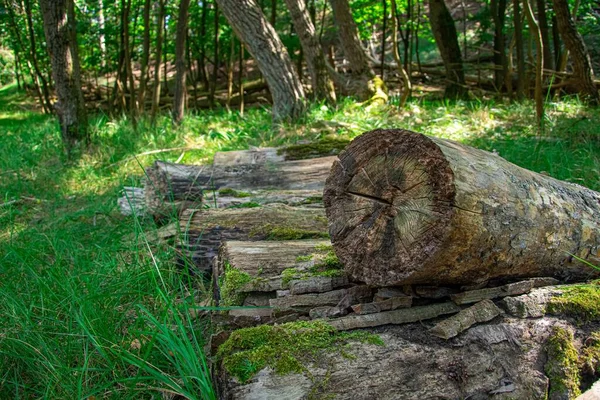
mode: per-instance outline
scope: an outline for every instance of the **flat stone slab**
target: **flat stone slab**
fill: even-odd
[[[502,313],[502,310],[497,307],[491,300],[486,299],[481,301],[470,307],[461,311],[457,314],[450,317],[436,324],[429,332],[434,335],[443,339],[449,339],[456,336],[460,333],[466,330],[477,323],[486,322],[491,320]]]
[[[333,277],[314,276],[316,277],[310,277],[306,279],[292,280],[289,283],[290,295],[297,295],[309,293],[321,293],[331,291],[349,284],[347,276]]]
[[[557,287],[540,287],[532,290],[530,293],[513,297],[507,297],[502,300],[502,304],[510,315],[521,318],[536,318],[543,317],[546,313],[546,307],[548,303],[553,297],[561,295],[562,293]]]
[[[290,295],[270,300],[270,305],[277,310],[306,310],[307,312],[311,309],[322,306],[337,306],[342,300],[350,298],[351,304],[357,302],[363,301],[372,297],[372,290],[365,286],[356,286],[345,289],[339,289],[324,293],[313,293],[297,295]]]
[[[358,304],[352,306],[352,310],[357,314],[368,314],[379,313],[385,311],[395,310],[399,308],[407,308],[411,307],[412,303],[412,297],[408,296],[401,296],[399,297],[392,297],[385,300],[376,301],[372,303]]]
[[[485,299],[491,299],[528,293],[533,287],[533,281],[527,280],[492,288],[487,288],[469,291],[456,294],[450,296],[451,300],[456,304],[461,305],[475,303]]]
[[[434,318],[446,314],[456,313],[460,311],[460,308],[451,302],[442,303],[383,312],[374,314],[360,315],[355,314],[340,318],[328,321],[333,327],[339,330],[348,330],[362,328],[372,327],[390,324],[402,324],[420,321]]]

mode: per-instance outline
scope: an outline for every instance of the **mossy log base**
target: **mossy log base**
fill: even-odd
[[[406,284],[446,285],[451,284],[474,284],[497,280],[542,276],[551,276],[564,280],[581,280],[594,275],[594,270],[575,259],[572,254],[598,266],[600,259],[600,194],[581,186],[556,180],[521,168],[494,154],[449,141],[402,130],[376,130],[364,134],[353,141],[334,164],[324,190],[324,199],[334,250],[352,279],[372,285],[387,286]]]
[[[224,240],[282,240],[327,238],[327,222],[323,209],[315,208],[298,208],[281,205],[267,205],[263,207],[219,210],[209,210],[187,209],[180,216],[180,242],[179,246],[184,260],[194,266],[201,272],[211,273],[212,268],[212,259],[217,256],[219,247]]]
[[[329,240],[297,240],[275,241],[242,241],[228,240],[223,243],[219,252],[219,261],[217,265],[217,270],[212,273],[220,277],[224,272],[226,263],[230,267],[250,276],[253,280],[239,288],[239,292],[272,291],[284,289],[282,282],[281,274],[284,270],[292,268],[304,269],[312,262],[304,259],[316,252],[318,247],[331,245]],[[265,284],[272,281],[271,285]]]

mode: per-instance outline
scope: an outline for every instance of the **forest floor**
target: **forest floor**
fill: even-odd
[[[152,220],[121,217],[115,202],[123,186],[139,186],[144,167],[156,159],[186,163],[208,162],[216,151],[243,149],[252,146],[276,146],[325,137],[352,138],[367,130],[389,127],[403,128],[450,139],[495,152],[522,167],[600,190],[600,109],[589,109],[575,99],[547,102],[544,133],[538,131],[532,102],[514,104],[486,101],[455,102],[433,101],[425,97],[413,101],[403,111],[392,105],[368,109],[347,98],[336,109],[314,104],[301,124],[273,127],[269,108],[250,109],[244,114],[219,110],[190,113],[181,127],[175,128],[165,113],[153,127],[147,120],[140,120],[136,132],[127,118],[113,119],[101,114],[91,117],[92,148],[68,160],[63,153],[57,122],[53,117],[39,114],[23,93],[10,86],[0,89],[0,327],[0,398],[152,398],[152,392],[178,393],[190,398],[212,398],[203,352],[204,340],[210,327],[198,311],[206,293],[202,284],[174,265],[174,250],[166,245],[149,244],[144,235],[156,228]],[[177,148],[176,150],[144,155],[152,150]]]

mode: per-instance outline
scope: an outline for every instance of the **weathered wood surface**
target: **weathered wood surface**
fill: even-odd
[[[308,278],[296,280],[290,280],[289,285],[290,295],[296,295],[310,293],[324,293],[345,286],[349,285],[349,279],[345,276],[336,276],[332,277],[326,276],[314,276]]]
[[[449,341],[433,338],[427,331],[431,323],[415,323],[407,325],[389,326],[367,330],[379,335],[385,345],[354,343],[342,353],[326,352],[314,357],[314,364],[306,364],[307,372],[280,376],[268,368],[260,372],[246,384],[242,385],[233,378],[221,376],[220,398],[226,400],[277,399],[305,399],[317,393],[316,398],[334,398],[340,400],[361,400],[486,399],[545,399],[549,390],[549,381],[544,372],[545,349],[544,345],[552,330],[552,325],[563,322],[552,318],[535,320],[504,318],[495,323],[479,325]],[[578,330],[578,335],[585,335],[584,331]]]
[[[140,217],[144,216],[146,213],[146,205],[145,200],[144,189],[135,187],[131,187],[125,186],[123,189],[123,194],[117,201],[118,206],[122,215],[130,216],[133,215]]]
[[[327,223],[323,209],[311,208],[290,207],[283,205],[267,205],[263,207],[220,210],[209,210],[187,209],[180,216],[180,249],[183,257],[194,265],[201,271],[212,271],[212,258],[217,256],[219,247],[224,240],[234,240],[295,239],[322,237],[327,235]]]
[[[353,279],[373,285],[423,284],[431,285],[484,283],[493,279],[545,276],[574,280],[589,278],[595,271],[570,256],[573,254],[592,263],[600,264],[600,194],[578,185],[564,182],[520,168],[496,155],[447,140],[429,137],[403,130],[377,130],[366,133],[354,140],[334,164],[324,190],[324,201],[330,224],[330,232],[336,253]]]
[[[372,327],[390,324],[404,324],[431,319],[446,314],[458,313],[461,309],[453,303],[449,302],[428,305],[382,312],[374,314],[358,315],[352,315],[328,321],[332,326],[339,330],[347,330]]]
[[[153,165],[145,170],[146,176],[144,182],[144,193],[146,206],[150,214],[158,216],[170,215],[179,212],[195,203],[199,206],[202,201],[204,187],[203,185],[206,175],[210,173],[211,168],[208,166],[193,166],[156,161]]]
[[[169,213],[173,210],[180,212],[192,203],[200,203],[204,192],[216,191],[222,188],[253,191],[260,190],[295,190],[321,192],[335,157],[330,156],[319,158],[277,162],[271,162],[270,159],[276,159],[280,156],[271,157],[254,155],[228,155],[224,153],[217,157],[217,164],[211,165],[186,165],[157,161],[150,167],[146,169],[146,176],[144,187],[146,204],[150,213],[159,215]]]
[[[449,339],[456,336],[460,333],[466,330],[477,323],[480,323],[489,321],[501,314],[502,310],[497,307],[492,301],[485,299],[466,309],[462,310],[458,313],[438,323],[428,331],[432,334],[443,339]]]
[[[352,306],[352,310],[357,314],[370,314],[379,313],[385,311],[395,310],[399,308],[406,308],[411,307],[412,303],[412,297],[408,296],[402,296],[400,297],[392,297],[384,300],[376,301],[372,303],[357,304]]]
[[[232,196],[225,190],[220,191],[210,191],[204,193],[203,202],[205,207],[214,208],[228,208],[243,207],[251,202],[255,205],[278,204],[284,204],[292,206],[323,207],[322,200],[322,191],[314,190],[256,190],[244,192],[241,197],[239,193],[233,192]]]
[[[450,295],[451,300],[457,304],[460,305],[475,303],[485,299],[492,299],[502,297],[518,295],[528,293],[533,287],[533,282],[528,280],[518,282],[492,288],[486,288],[470,291]]]
[[[227,262],[231,267],[255,277],[266,278],[280,278],[281,273],[286,269],[291,268],[303,268],[311,261],[299,261],[298,257],[307,256],[315,252],[319,246],[323,246],[330,245],[329,240],[308,240],[264,241],[239,241],[229,240],[224,242],[219,254],[220,262]]]
[[[365,286],[356,286],[346,289],[339,289],[323,293],[312,293],[297,295],[291,295],[270,300],[270,306],[279,311],[286,310],[291,310],[309,313],[310,310],[317,307],[330,306],[338,306],[343,300],[352,304],[361,302],[372,298],[372,290]]]
[[[318,393],[317,398],[407,400],[436,399],[535,399],[559,398],[551,380],[568,373],[564,366],[564,355],[550,356],[548,341],[555,333],[557,328],[574,333],[571,343],[580,357],[585,357],[591,346],[596,346],[598,319],[583,324],[576,322],[571,316],[562,314],[546,315],[546,304],[550,298],[563,296],[572,286],[552,286],[532,289],[529,294],[506,298],[498,303],[486,300],[462,310],[453,303],[444,303],[381,314],[406,316],[395,320],[416,322],[402,325],[389,325],[376,328],[365,328],[367,332],[376,334],[385,342],[383,346],[354,342],[340,351],[325,351],[313,354],[305,361],[303,373],[280,376],[268,368],[261,371],[246,384],[242,384],[222,372],[219,376],[220,398],[235,400],[288,398],[287,394],[294,393],[290,398],[303,399]],[[501,313],[505,300],[526,299],[529,305],[535,304],[541,312],[536,318],[518,318]],[[582,390],[589,388],[596,373],[584,369],[574,372],[581,374]],[[454,314],[445,321],[424,319],[423,314],[432,318],[444,309]],[[360,316],[355,315],[334,319],[330,322],[377,318],[380,314]],[[322,307],[314,310],[314,317],[328,317],[328,313],[335,313],[335,307]],[[449,340],[443,340],[433,336],[438,331]],[[406,317],[411,310],[413,318]]]

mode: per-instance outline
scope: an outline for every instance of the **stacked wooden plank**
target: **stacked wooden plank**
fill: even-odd
[[[300,319],[327,319],[332,326],[339,330],[367,328],[390,324],[405,324],[434,318],[449,314],[455,314],[434,326],[430,331],[432,335],[445,339],[450,339],[475,324],[489,321],[504,312],[493,302],[526,294],[538,287],[555,285],[559,282],[552,278],[534,278],[498,286],[464,291],[459,287],[439,287],[411,285],[398,287],[371,287],[350,280],[333,252],[329,241],[315,240],[283,241],[232,241],[224,241],[213,271],[216,299],[224,306],[239,306],[244,308],[230,310],[229,314],[239,327],[255,323],[287,322]]]

